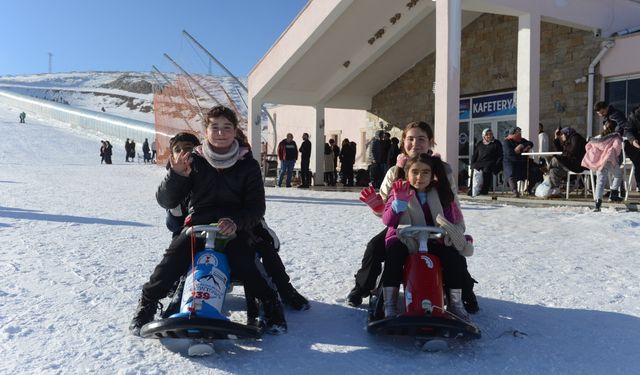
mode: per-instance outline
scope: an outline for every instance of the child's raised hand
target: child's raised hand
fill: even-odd
[[[408,202],[413,195],[414,195],[414,191],[412,190],[410,185],[408,181],[397,180],[393,184],[393,190],[396,200]]]
[[[384,202],[380,194],[376,193],[375,188],[370,185],[370,186],[363,188],[360,194],[359,200],[366,204],[376,213],[381,213],[384,209]]]
[[[169,159],[170,161],[170,166],[173,171],[178,174],[185,177],[189,176],[191,172],[191,161],[192,161],[190,152],[182,151],[175,160],[172,155]]]

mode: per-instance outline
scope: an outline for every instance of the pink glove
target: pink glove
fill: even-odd
[[[412,190],[410,185],[408,181],[397,180],[393,183],[392,187],[396,200],[408,202],[414,194],[414,190]]]
[[[359,200],[366,204],[376,213],[381,213],[384,209],[385,205],[383,200],[380,194],[376,193],[374,186],[369,186],[361,190]]]

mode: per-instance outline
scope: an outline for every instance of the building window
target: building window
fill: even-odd
[[[640,77],[635,76],[633,77],[626,77],[622,79],[612,80],[608,80],[605,84],[605,101],[626,114],[640,105]]]

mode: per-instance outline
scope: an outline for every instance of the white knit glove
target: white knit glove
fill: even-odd
[[[474,249],[473,244],[467,241],[465,237],[464,232],[459,229],[456,225],[448,221],[445,217],[438,213],[436,220],[437,224],[445,230],[445,244],[448,246],[453,246],[458,250],[460,254],[466,257],[473,255]]]

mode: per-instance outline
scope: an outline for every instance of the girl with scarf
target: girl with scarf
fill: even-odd
[[[424,153],[431,154],[434,144],[434,134],[431,126],[424,122],[410,122],[403,131],[401,141],[401,153],[397,158],[396,165],[389,169],[384,177],[378,194],[371,185],[361,191],[360,200],[369,206],[377,216],[382,216],[386,201],[392,189],[393,184],[396,180],[404,178],[404,168],[406,161],[410,158]],[[369,296],[372,290],[376,288],[376,281],[382,269],[382,264],[385,259],[385,238],[387,231],[386,227],[368,242],[360,267],[355,276],[355,285],[347,296],[348,304],[355,307],[360,305],[364,297]],[[465,282],[462,290],[465,308],[471,313],[476,313],[479,309],[477,299],[473,291],[475,281],[466,270],[466,259],[465,268],[466,273]],[[459,205],[457,191],[456,178],[451,168],[447,163],[443,162],[445,173],[455,202]]]
[[[388,227],[385,239],[385,265],[382,277],[385,317],[389,318],[397,315],[398,292],[402,277],[405,259],[409,252],[417,251],[418,243],[413,239],[401,238],[397,237],[397,228],[401,226],[432,226],[437,225],[446,228],[445,241],[432,241],[430,252],[438,257],[442,265],[444,283],[449,292],[447,310],[462,319],[470,322],[470,318],[462,303],[462,290],[466,277],[467,270],[464,256],[472,256],[474,247],[464,237],[464,220],[459,206],[454,198],[443,163],[440,158],[426,154],[420,154],[409,159],[404,166],[406,181],[400,180],[395,181],[391,192],[387,200],[382,218],[384,224]]]
[[[611,120],[607,120],[603,125],[603,131],[600,135],[593,138],[586,144],[586,152],[581,163],[582,166],[596,172],[597,179],[594,197],[595,201],[594,212],[599,212],[601,207],[604,188],[608,181],[609,174],[613,174],[613,180],[611,184],[610,201],[618,202],[622,200],[619,193],[622,180],[622,172],[617,161],[622,151],[622,138],[615,130],[617,125],[615,121]]]
[[[226,252],[232,272],[262,304],[268,332],[275,333],[284,332],[287,328],[283,310],[276,293],[261,276],[255,264],[255,250],[251,245],[254,241],[252,229],[259,225],[265,211],[265,196],[260,167],[247,148],[241,146],[235,137],[238,122],[235,112],[223,106],[216,106],[208,112],[204,122],[206,141],[195,153],[181,151],[177,158],[171,158],[168,174],[160,185],[156,194],[157,201],[164,209],[171,209],[177,206],[190,194],[189,211],[192,225],[217,223],[221,235],[237,234],[235,238],[227,243]],[[130,326],[131,333],[138,335],[143,325],[153,320],[159,300],[165,296],[191,263],[191,238],[183,231],[172,240],[161,261],[155,268],[148,282],[144,284],[138,307]],[[198,251],[204,246],[203,240],[198,240],[196,246]]]

